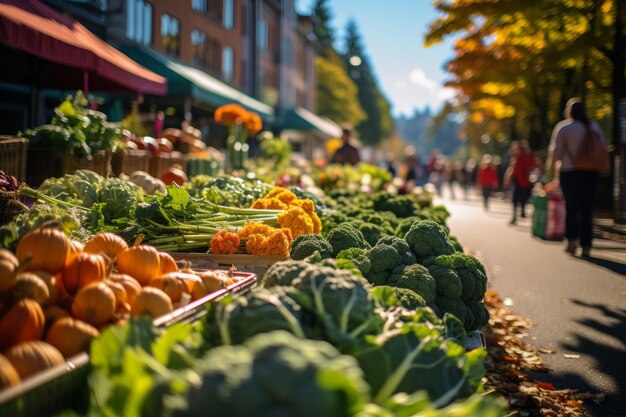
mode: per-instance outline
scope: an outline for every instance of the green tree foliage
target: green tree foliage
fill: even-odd
[[[334,31],[330,24],[332,16],[327,0],[316,0],[311,13],[314,18],[314,23],[313,32],[320,43],[326,47],[332,47],[335,39]],[[325,53],[329,51],[325,48],[322,52],[322,56],[326,56]]]
[[[327,50],[326,57],[322,56],[318,56],[315,61],[318,80],[317,86],[318,114],[329,118],[337,123],[342,123],[347,122],[357,126],[366,116],[357,98],[357,88],[355,84],[346,73],[345,69],[340,59],[333,50]]]
[[[357,127],[361,141],[370,145],[377,145],[381,140],[390,136],[393,131],[393,120],[391,116],[389,103],[380,90],[373,70],[365,51],[358,27],[354,20],[350,20],[347,25],[345,42],[346,48],[343,59],[349,75],[358,88],[358,99],[367,117]]]

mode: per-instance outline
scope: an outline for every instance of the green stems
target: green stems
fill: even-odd
[[[49,204],[62,206],[71,207],[84,212],[90,212],[89,208],[84,207],[80,205],[60,200],[54,197],[49,196],[31,188],[26,186],[22,186],[19,190],[20,195],[22,195],[39,200],[45,202]]]

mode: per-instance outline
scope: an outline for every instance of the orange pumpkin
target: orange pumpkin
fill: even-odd
[[[30,258],[27,262],[20,263],[13,253],[5,249],[0,249],[0,292],[2,292],[13,287],[16,282],[18,273],[30,262]]]
[[[64,309],[56,305],[52,305],[47,307],[43,310],[44,312],[46,322],[46,326],[49,326],[58,320],[65,317],[70,317],[69,312]]]
[[[48,368],[64,364],[65,361],[62,355],[54,346],[42,341],[33,341],[24,343],[13,347],[6,352],[7,359],[11,362],[22,379],[24,379]]]
[[[141,286],[135,279],[128,275],[124,274],[111,274],[108,279],[113,282],[121,284],[125,288],[126,294],[127,302],[132,305],[136,296],[141,290]]]
[[[54,226],[50,225],[34,230],[24,235],[17,245],[16,254],[17,259],[22,260],[30,256],[32,259],[26,270],[43,270],[55,274],[62,269],[71,253],[71,243],[64,233]]]
[[[140,235],[136,240],[134,246],[120,251],[117,256],[117,263],[118,271],[123,274],[128,274],[134,278],[143,286],[147,285],[153,278],[159,276],[160,270],[160,258],[159,253],[153,246],[140,245],[141,239]]]
[[[197,282],[201,282],[200,278],[196,275],[191,273],[179,271],[178,272],[174,272],[161,276],[164,277],[173,278],[179,281],[184,284],[184,291],[190,294],[194,286]]]
[[[40,305],[36,301],[29,299],[22,299],[11,307],[2,318],[0,321],[0,351],[21,343],[41,339],[43,332],[45,323],[45,319],[43,311]]]
[[[182,169],[175,167],[170,167],[160,178],[166,185],[170,185],[174,183],[178,185],[182,185],[184,183],[188,181],[188,177]]]
[[[179,270],[178,266],[176,262],[172,256],[167,253],[163,252],[159,252],[160,264],[160,276],[171,272],[175,272]]]
[[[28,298],[34,300],[43,306],[49,301],[49,290],[47,284],[37,275],[29,272],[19,273],[15,286],[10,290],[15,301]]]
[[[111,259],[115,259],[121,251],[128,248],[128,246],[124,240],[118,235],[111,233],[98,233],[85,243],[84,251],[93,254],[102,254]]]
[[[6,357],[0,354],[0,390],[12,386],[17,385],[22,381],[16,369]]]
[[[201,281],[195,284],[192,289],[191,293],[191,297],[192,301],[195,301],[211,293],[205,286]]]
[[[127,295],[124,286],[120,283],[114,281],[108,280],[103,281],[113,292],[115,297],[116,303],[116,311],[124,304],[127,302]]]
[[[154,318],[157,318],[174,310],[169,296],[160,289],[152,287],[145,287],[137,296],[131,308],[131,315],[135,317],[136,316],[148,315]]]
[[[226,288],[234,283],[232,279],[225,273],[221,271],[215,270],[206,270],[204,271],[196,271],[196,273],[202,281],[206,288],[210,292],[214,292]]]
[[[103,325],[113,318],[115,314],[116,300],[113,291],[103,282],[96,282],[88,285],[80,289],[75,297],[71,307],[73,316],[88,323],[97,327]]]
[[[58,304],[63,301],[66,296],[65,290],[62,285],[61,274],[54,275],[49,273],[45,271],[33,271],[32,274],[37,275],[42,281],[46,283],[49,292],[49,296],[48,300],[47,305],[51,305]]]
[[[167,294],[173,303],[179,302],[182,296],[186,289],[184,282],[179,279],[175,276],[172,276],[177,273],[171,273],[156,278],[152,280],[149,284],[150,287],[158,288]]]
[[[65,317],[56,321],[48,331],[45,341],[58,349],[66,359],[88,349],[91,340],[100,334],[96,328],[87,323],[69,317]]]
[[[105,260],[102,256],[88,253],[81,253],[70,261],[63,270],[62,274],[63,286],[68,293],[73,294],[85,286],[92,283],[102,281],[105,277],[107,272],[107,268]]]

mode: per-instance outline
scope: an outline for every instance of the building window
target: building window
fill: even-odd
[[[207,0],[192,0],[192,9],[202,13],[207,13]]]
[[[205,33],[198,30],[193,30],[191,34],[191,41],[192,45],[194,62],[197,66],[206,67],[207,49],[207,37]]]
[[[161,17],[161,41],[166,53],[171,55],[178,56],[180,52],[180,21],[168,14],[163,14]]]
[[[258,23],[257,46],[260,50],[264,51],[268,50],[269,43],[268,38],[268,28],[267,23],[265,19],[261,18]]]
[[[128,0],[127,5],[127,23],[126,34],[128,38],[144,45],[150,45],[152,42],[152,5],[149,3],[142,0]]]
[[[226,29],[232,29],[234,25],[234,7],[233,0],[223,0],[223,24]]]
[[[212,18],[218,20],[218,21],[222,19],[222,9],[223,3],[222,5],[223,0],[207,0],[208,5],[207,8],[207,15]]]
[[[227,46],[223,48],[222,67],[222,71],[223,77],[225,81],[230,82],[233,80],[233,65],[234,61],[233,50],[232,48]]]

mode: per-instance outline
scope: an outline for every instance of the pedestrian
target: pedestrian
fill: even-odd
[[[529,145],[526,139],[518,142],[514,141],[511,145],[511,152],[512,156],[510,164],[505,175],[505,188],[511,187],[513,192],[512,194],[513,212],[512,218],[509,224],[516,224],[518,207],[520,208],[520,217],[526,218],[526,205],[531,194],[532,186],[530,179],[531,173],[534,167],[534,159],[530,152]]]
[[[588,259],[592,247],[593,231],[593,202],[599,176],[599,171],[580,168],[581,162],[578,153],[579,148],[587,141],[587,137],[594,137],[604,145],[605,141],[602,131],[596,123],[587,117],[582,99],[577,97],[568,100],[564,113],[565,119],[558,123],[553,131],[548,152],[548,168],[554,178],[553,185],[560,185],[565,202],[565,235],[567,239],[566,251],[572,255],[576,253],[578,245],[582,246],[582,256]]]
[[[463,170],[464,174],[464,199],[468,201],[469,190],[473,188],[476,183],[477,169],[477,165],[474,159],[470,158],[465,162]]]
[[[404,180],[408,191],[413,190],[420,180],[422,175],[421,170],[421,164],[419,156],[416,154],[415,150],[412,146],[408,146],[405,150],[406,156],[403,162],[403,166]]]
[[[342,128],[342,134],[341,138],[342,142],[342,146],[337,150],[331,159],[330,163],[347,164],[351,165],[355,165],[361,161],[358,149],[355,146],[351,144],[351,127],[346,124],[344,124]]]
[[[491,155],[485,154],[482,159],[477,175],[477,184],[482,190],[484,209],[488,211],[489,205],[489,199],[491,196],[492,192],[498,189],[499,185],[498,171],[495,165],[493,164]]]

